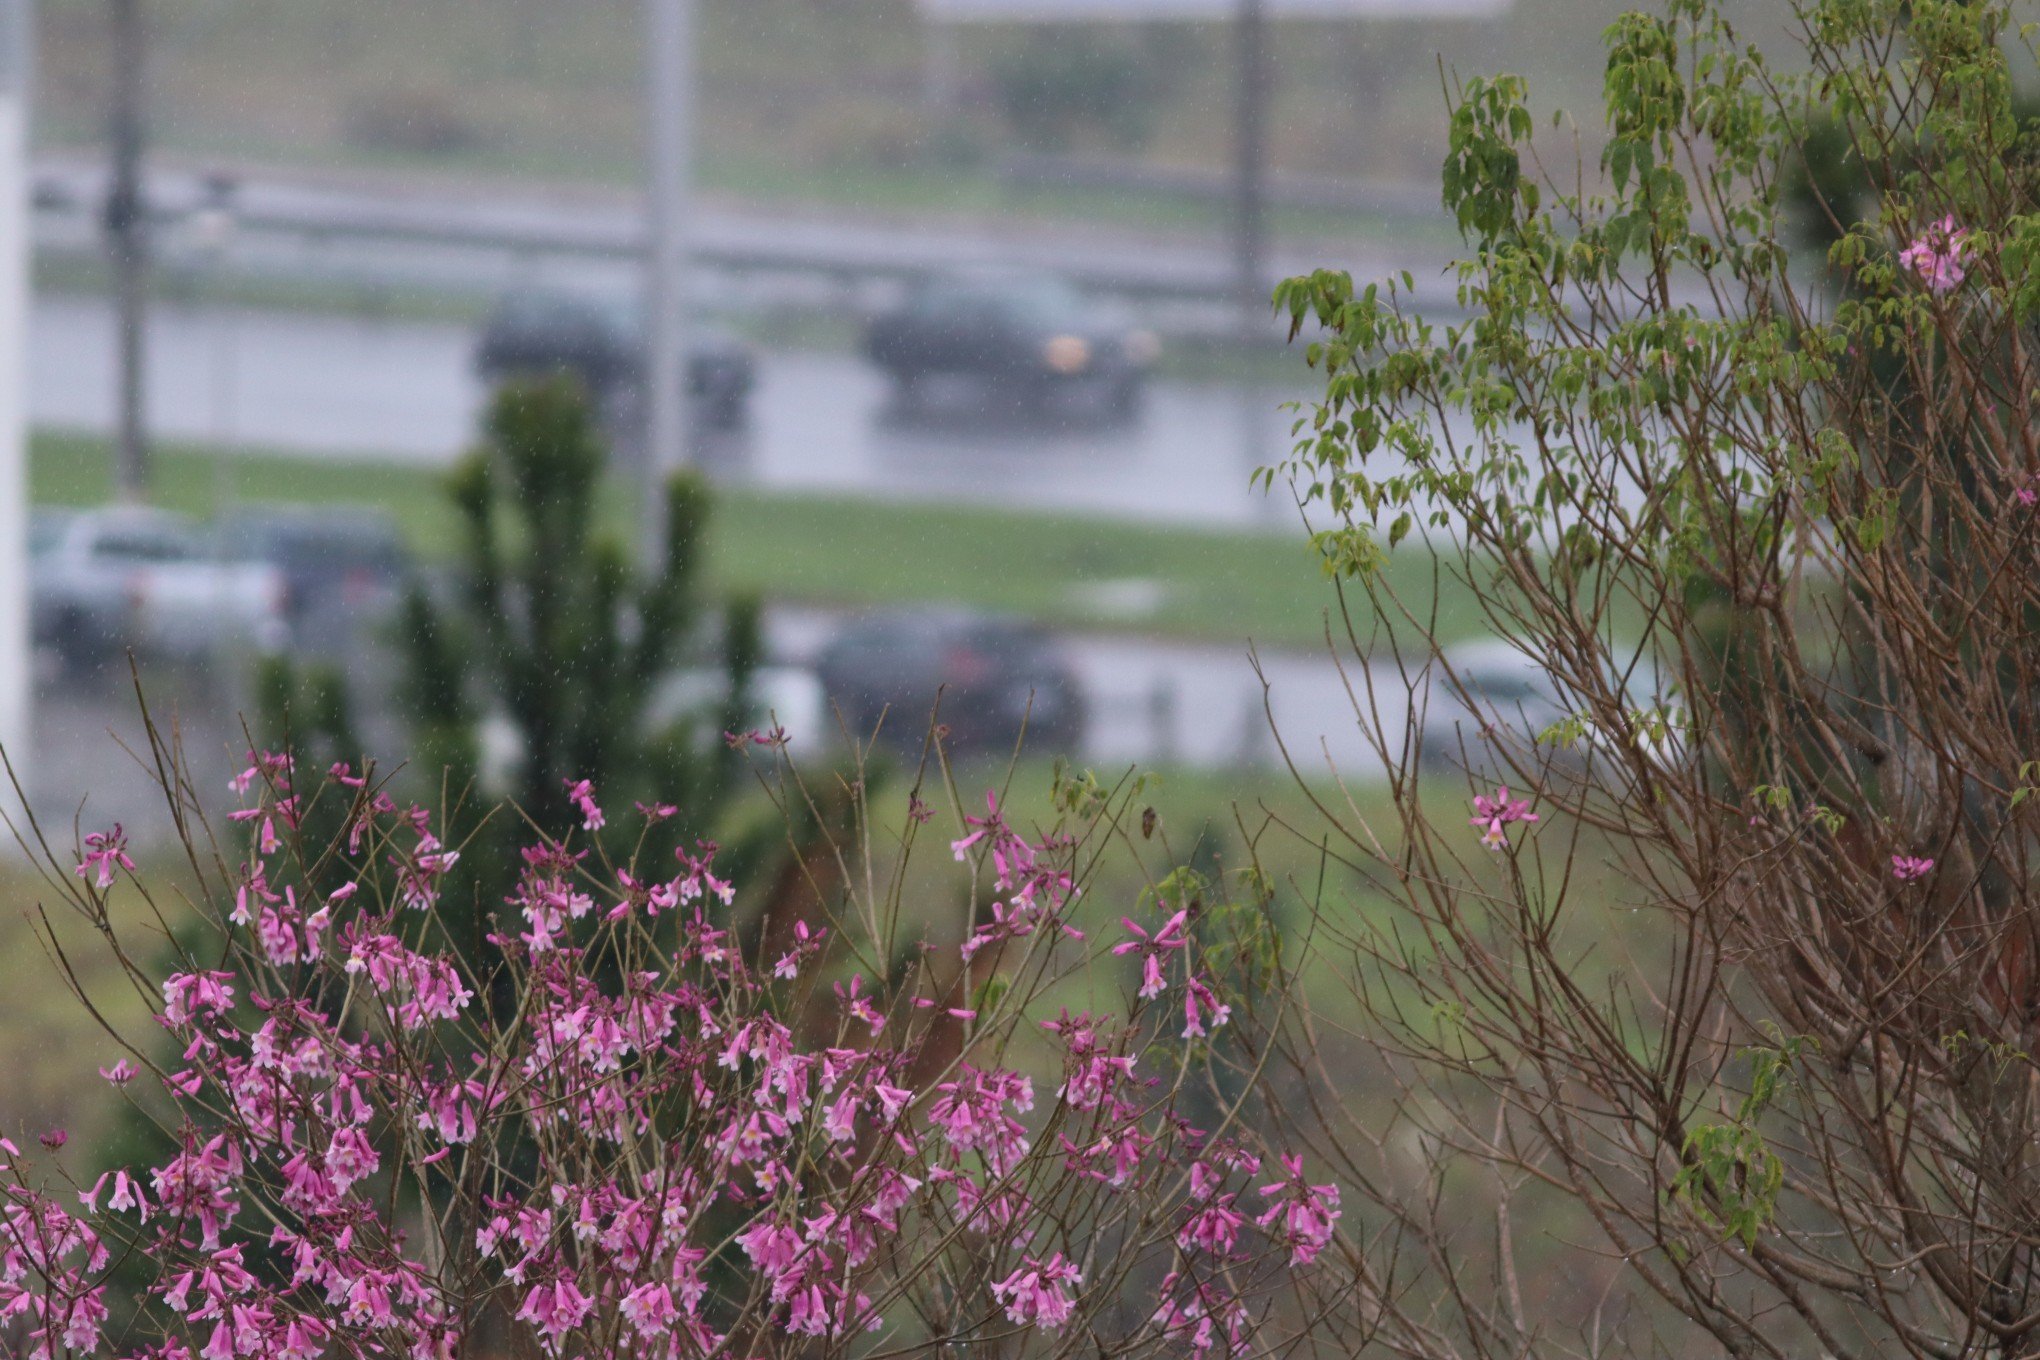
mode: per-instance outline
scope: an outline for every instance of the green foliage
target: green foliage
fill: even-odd
[[[1687,1205],[1696,1216],[1751,1248],[1759,1232],[1775,1217],[1778,1196],[1784,1184],[1784,1165],[1755,1128],[1755,1121],[1777,1100],[1802,1052],[1818,1045],[1804,1037],[1793,1035],[1774,1048],[1754,1047],[1747,1052],[1751,1062],[1750,1084],[1732,1121],[1694,1126],[1682,1142],[1679,1167],[1668,1190],[1672,1198]]]
[[[574,816],[564,793],[569,782],[589,778],[612,804],[634,797],[680,803],[685,825],[705,827],[731,787],[737,759],[707,729],[716,718],[742,728],[749,677],[760,660],[757,607],[748,601],[727,609],[722,657],[726,696],[713,713],[659,734],[649,729],[656,684],[685,660],[705,610],[699,581],[710,494],[698,476],[677,475],[668,487],[666,551],[655,573],[638,572],[624,544],[599,532],[596,509],[605,451],[587,402],[571,382],[557,378],[505,384],[486,415],[483,439],[451,475],[448,489],[463,525],[457,596],[449,605],[414,596],[405,618],[414,722],[439,759],[472,777],[481,743],[478,722],[485,713],[499,713],[514,752],[509,794],[520,810],[548,831],[564,830]]]
[[[1699,1125],[1689,1133],[1681,1149],[1681,1165],[1672,1182],[1671,1193],[1705,1222],[1717,1225],[1722,1232],[1741,1241],[1746,1248],[1753,1247],[1758,1233],[1771,1221],[1784,1180],[1783,1164],[1754,1129],[1742,1124]]]

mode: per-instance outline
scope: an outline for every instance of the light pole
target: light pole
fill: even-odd
[[[644,368],[646,427],[642,464],[641,545],[648,570],[659,571],[666,551],[666,482],[672,472],[690,462],[688,246],[693,144],[695,0],[646,0],[648,209],[646,264],[647,363]]]
[[[1236,66],[1234,226],[1234,289],[1243,341],[1260,339],[1268,327],[1269,289],[1266,274],[1266,126],[1270,84],[1267,30],[1266,0],[1238,0],[1234,17]]]
[[[212,315],[211,358],[211,442],[219,453],[229,452],[234,441],[233,417],[235,373],[234,316],[228,289],[230,254],[238,229],[237,205],[238,183],[232,175],[217,173],[205,176],[203,203],[190,215],[189,226],[193,244],[205,265],[204,276],[210,286]],[[225,477],[222,473],[220,485],[224,499]],[[224,467],[225,459],[216,460]]]
[[[145,341],[148,235],[142,178],[145,39],[141,0],[110,0],[113,55],[113,98],[109,134],[112,153],[112,172],[104,208],[104,224],[115,277],[118,339],[117,370],[118,434],[115,475],[116,491],[124,501],[145,498],[148,482],[148,454],[145,404]]]

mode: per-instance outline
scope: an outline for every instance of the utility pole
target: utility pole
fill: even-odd
[[[25,395],[28,259],[26,136],[28,105],[30,23],[29,0],[0,0],[0,745],[25,783],[32,776],[30,667],[32,654],[28,584],[28,506]],[[10,781],[0,785],[0,808],[17,811]]]
[[[117,383],[118,437],[115,472],[116,491],[123,500],[140,500],[146,497],[149,473],[145,402],[145,343],[148,229],[142,183],[145,33],[140,0],[110,0],[113,49],[113,98],[109,136],[112,154],[112,173],[104,209],[104,224],[115,278],[117,317]]]
[[[646,0],[647,7],[648,221],[646,264],[647,359],[644,378],[647,421],[642,466],[642,547],[648,569],[656,571],[666,554],[666,483],[672,471],[687,465],[690,456],[689,339],[687,286],[693,139],[695,0]]]
[[[1234,234],[1235,290],[1243,340],[1261,339],[1269,327],[1269,287],[1267,276],[1266,177],[1266,125],[1271,79],[1269,64],[1266,0],[1237,0],[1234,19],[1236,64]]]

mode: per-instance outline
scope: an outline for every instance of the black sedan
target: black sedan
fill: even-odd
[[[1084,721],[1082,693],[1071,665],[1044,631],[1026,622],[961,612],[884,613],[849,626],[824,650],[816,666],[826,697],[858,740],[868,740],[876,728],[882,743],[900,750],[915,751],[926,737],[931,713],[948,729],[947,745],[956,752],[1009,749],[1025,726],[1028,747],[1044,753],[1068,753],[1081,743]]]
[[[567,372],[579,379],[597,406],[608,414],[630,409],[640,397],[647,366],[646,328],[640,306],[568,292],[530,291],[507,295],[485,321],[477,341],[475,364],[478,374],[491,385],[513,375]],[[697,329],[689,362],[689,388],[698,418],[712,429],[735,429],[745,422],[750,391],[755,381],[755,360],[747,347],[724,331]]]
[[[968,378],[1041,409],[1081,394],[1102,402],[1108,411],[1125,415],[1136,407],[1160,344],[1152,333],[1131,326],[1109,309],[1088,301],[1065,280],[1052,276],[1001,271],[933,277],[914,286],[900,307],[873,320],[866,337],[867,356],[890,376],[903,406],[918,403],[931,379]]]

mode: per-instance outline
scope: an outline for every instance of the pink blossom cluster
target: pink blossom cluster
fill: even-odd
[[[1056,845],[1031,843],[1004,820],[995,793],[987,792],[987,816],[964,818],[972,831],[951,843],[952,854],[961,863],[975,850],[990,860],[993,871],[992,891],[1001,895],[991,903],[991,920],[976,931],[962,946],[962,957],[967,963],[987,948],[1025,938],[1044,925],[1064,938],[1082,942],[1084,934],[1069,924],[1064,913],[1074,893],[1074,878],[1055,856]]]
[[[19,1320],[36,1360],[106,1351],[129,1360],[453,1360],[485,1317],[512,1322],[514,1350],[652,1360],[748,1354],[938,1324],[953,1343],[1130,1318],[1129,1347],[1234,1355],[1251,1349],[1263,1300],[1328,1247],[1339,1216],[1337,1186],[1310,1183],[1296,1157],[1268,1184],[1242,1130],[1200,1131],[1177,1106],[1185,1051],[1143,1008],[1180,986],[1193,1038],[1227,1019],[1217,980],[1199,970],[1183,910],[1111,948],[1141,958],[1143,980],[1127,1014],[1027,1017],[1028,990],[982,1016],[955,992],[1006,954],[1012,974],[1086,938],[1069,920],[1079,899],[1067,843],[1020,836],[991,804],[955,852],[985,851],[1004,910],[952,974],[924,966],[875,986],[823,927],[794,932],[797,968],[774,967],[719,914],[734,896],[703,843],[666,871],[546,839],[524,850],[518,883],[481,954],[458,950],[436,908],[454,860],[423,809],[403,809],[342,767],[316,796],[347,799],[344,887],[320,894],[294,873],[285,841],[299,828],[289,761],[258,754],[237,782],[248,858],[217,896],[222,945],[162,981],[163,1054],[142,1042],[104,1075],[125,1093],[155,1078],[177,1145],[151,1165],[111,1167],[68,1205],[37,1187],[12,1144],[0,1143],[0,1325]],[[1130,1313],[1097,1277],[1093,1237],[1104,1222],[1154,1222],[1158,1293]],[[109,1340],[108,1273],[116,1257],[143,1271],[141,1323]],[[954,1301],[944,1322],[900,1301],[937,1281]],[[119,837],[88,843],[78,868],[90,886]],[[589,785],[577,785],[581,832],[606,824]]]
[[[1956,290],[1965,281],[1968,256],[1967,229],[1958,226],[1953,215],[1947,215],[1927,228],[1900,253],[1900,267],[1916,276],[1935,296],[1944,296]]]
[[[1908,855],[1893,855],[1891,859],[1893,874],[1895,878],[1901,881],[1915,880],[1924,876],[1933,869],[1935,861],[1931,858]]]

